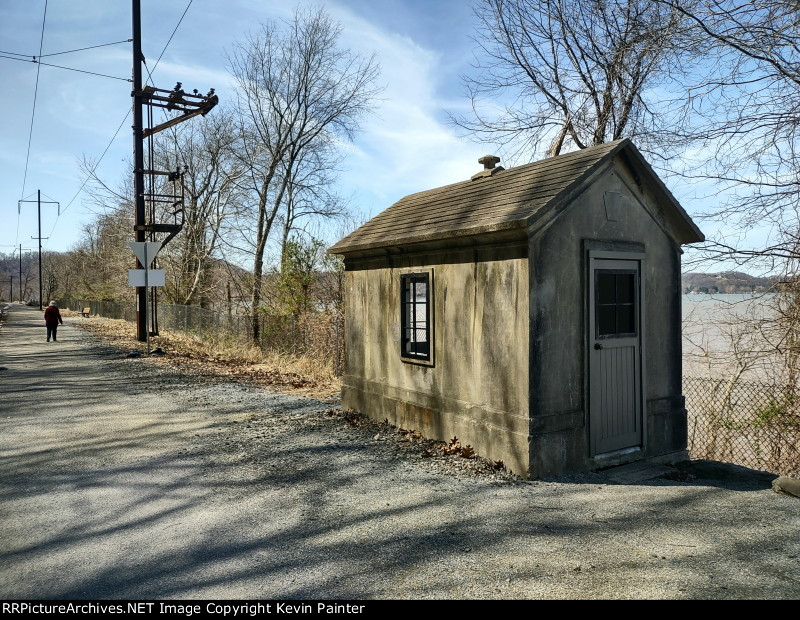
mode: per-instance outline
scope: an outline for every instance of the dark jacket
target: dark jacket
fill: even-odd
[[[44,312],[44,318],[46,325],[51,325],[64,324],[59,310],[57,306],[48,306]]]

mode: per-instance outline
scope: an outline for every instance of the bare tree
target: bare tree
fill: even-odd
[[[327,142],[312,146],[300,155],[287,185],[283,211],[278,218],[281,225],[281,272],[286,264],[286,251],[291,236],[296,233],[308,232],[307,228],[321,219],[328,220],[347,217],[347,204],[333,189],[336,178],[336,167],[342,158],[337,152],[334,144]]]
[[[706,42],[706,60],[695,69],[695,80],[687,92],[686,107],[694,116],[691,132],[704,157],[697,165],[684,171],[686,175],[714,181],[729,197],[705,217],[721,225],[723,231],[711,236],[693,262],[722,261],[781,275],[782,280],[762,302],[770,312],[770,322],[741,317],[741,330],[759,336],[772,357],[771,376],[797,392],[800,388],[800,245],[800,17],[799,3],[786,0],[752,0],[744,3],[731,0],[658,0],[658,4],[681,13],[688,21],[694,39]],[[750,355],[757,355],[759,348],[754,344]]]
[[[26,257],[23,257],[23,263],[22,281],[19,288],[20,292],[20,300],[25,301],[30,299],[36,286],[36,281],[34,275],[35,269],[33,264],[33,260],[31,252],[28,252]]]
[[[0,252],[0,273],[2,276],[3,282],[8,283],[8,278],[13,278],[13,287],[15,299],[22,301],[28,300],[33,291],[37,288],[38,282],[34,276],[37,271],[35,259],[29,250],[27,255],[21,256],[18,254],[19,250],[15,249],[12,253],[8,254]],[[0,283],[0,288],[4,285]]]
[[[46,304],[46,300],[55,299],[57,293],[64,283],[60,282],[61,269],[59,269],[61,261],[61,257],[58,253],[50,252],[44,252],[42,256],[42,275],[43,281],[42,286],[43,294],[43,298],[42,302]]]
[[[732,197],[714,212],[712,219],[728,224],[729,234],[712,240],[706,247],[706,256],[780,271],[792,260],[800,257],[798,218],[800,210],[800,54],[800,8],[796,2],[785,0],[752,0],[746,3],[727,0],[704,0],[688,3],[684,0],[658,0],[659,5],[678,11],[688,19],[695,39],[704,39],[709,50],[704,63],[696,68],[695,82],[687,93],[686,104],[696,118],[692,127],[693,137],[708,155],[695,167],[687,170],[687,175],[716,180]],[[746,242],[746,234],[756,228],[769,230],[769,235],[755,244]]]
[[[87,195],[84,205],[95,211],[95,219],[82,227],[80,240],[72,250],[73,255],[70,263],[76,272],[72,289],[76,296],[107,300],[119,300],[130,296],[131,289],[127,286],[127,270],[135,267],[135,260],[127,244],[131,240],[134,215],[132,178],[128,174],[120,180],[118,186],[112,186],[98,175],[96,163],[84,157],[78,165],[87,180],[85,191]]]
[[[164,290],[170,302],[182,304],[206,303],[215,284],[211,275],[214,260],[225,221],[240,204],[242,192],[240,182],[244,170],[238,157],[234,155],[239,133],[231,112],[221,108],[216,113],[191,123],[181,125],[158,135],[154,145],[154,167],[161,170],[181,173],[174,182],[163,176],[157,177],[160,184],[151,190],[166,197],[183,187],[184,204],[153,203],[153,219],[160,222],[183,221],[183,228],[180,234],[161,251],[157,260],[167,267],[168,279]],[[89,180],[86,187],[89,197],[87,203],[95,206],[98,213],[95,222],[86,228],[73,263],[80,275],[78,289],[93,297],[124,296],[128,290],[111,284],[118,282],[127,284],[126,269],[133,267],[133,259],[127,246],[132,225],[132,190],[129,178],[125,178],[118,187],[112,187],[96,174],[93,162],[84,159],[80,165]],[[122,258],[113,259],[107,248],[113,244],[113,255]],[[220,299],[224,298],[224,291],[220,288]],[[173,183],[178,183],[177,187],[165,187]],[[108,270],[115,269],[113,276]]]
[[[242,192],[240,185],[244,170],[238,157],[234,155],[237,133],[232,114],[221,107],[216,113],[200,120],[176,127],[157,142],[157,161],[161,169],[180,171],[184,194],[182,232],[159,255],[159,260],[169,269],[170,277],[164,291],[168,299],[177,304],[190,305],[196,303],[206,306],[210,292],[216,288],[211,274],[213,262],[225,222],[240,205]],[[160,217],[169,217],[168,212]]]
[[[482,0],[475,11],[480,23],[476,38],[479,47],[475,76],[464,78],[472,104],[473,117],[453,117],[454,122],[479,139],[504,145],[529,159],[544,152],[552,156],[571,144],[575,149],[626,137],[634,139],[644,149],[657,141],[657,153],[664,153],[666,136],[674,136],[675,117],[662,104],[666,90],[683,72],[681,60],[687,50],[682,35],[687,17],[674,7],[645,0]]]
[[[248,35],[244,42],[236,44],[229,56],[230,70],[238,85],[238,107],[241,118],[241,141],[239,153],[248,177],[243,183],[253,202],[249,241],[253,259],[252,320],[254,342],[259,340],[258,314],[261,300],[265,250],[277,219],[287,203],[287,195],[307,152],[339,140],[352,140],[363,116],[371,109],[377,91],[374,85],[379,71],[374,57],[363,57],[339,47],[338,41],[341,30],[322,9],[310,10],[297,9],[292,20],[281,26],[273,22],[265,24],[258,33]]]
[[[62,295],[103,300],[118,300],[130,295],[130,290],[127,284],[127,270],[134,266],[127,243],[130,238],[133,214],[132,210],[123,205],[98,216],[94,221],[83,226],[81,239],[65,258],[64,268],[73,272],[69,278],[70,286],[62,291]]]

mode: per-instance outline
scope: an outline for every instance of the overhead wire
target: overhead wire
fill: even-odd
[[[5,58],[7,59],[33,63],[39,66],[47,66],[66,70],[88,74],[118,80],[129,82],[133,81],[128,78],[122,78],[105,74],[74,68],[43,62],[34,58],[33,60],[28,60],[28,58],[13,58],[9,56],[4,56],[0,55],[0,58]]]
[[[97,169],[118,135],[120,130],[131,114],[131,109],[129,109],[106,147],[100,157],[89,172],[78,190],[61,212],[57,217],[55,221],[48,237],[52,235],[60,217],[73,203],[81,193],[91,177]],[[160,54],[152,70],[154,72],[176,33],[194,0],[189,0],[186,8],[182,14]],[[152,84],[152,75],[145,62],[145,67]],[[130,38],[128,42],[133,41]]]
[[[40,70],[40,64],[37,69],[34,93],[30,126],[28,143],[24,171],[21,197],[24,197],[28,169],[30,157],[30,152],[37,100]],[[47,0],[45,0],[41,31],[39,53],[41,54],[43,47],[43,41],[45,29],[47,8]],[[20,219],[20,215],[18,211],[15,244],[18,240]]]
[[[124,40],[115,42],[102,44],[81,48],[59,52],[55,52],[47,54],[40,54],[38,58],[48,57],[58,55],[60,55],[93,49],[108,46],[132,42],[132,38],[127,40]],[[29,54],[24,54],[0,50],[0,54],[7,54],[13,56],[20,56],[26,58],[31,58],[35,60],[38,56],[32,56]]]
[[[185,16],[192,4],[194,0],[190,0],[187,6],[173,31],[164,47],[155,64],[153,68],[154,72],[167,48],[171,42],[174,36],[182,22]]]
[[[78,52],[103,47],[115,45],[132,42],[132,39],[127,39],[114,42],[107,43],[70,50],[59,52],[55,52],[44,55],[40,55],[39,58]]]

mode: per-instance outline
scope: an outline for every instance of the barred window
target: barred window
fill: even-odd
[[[407,358],[430,361],[431,357],[431,306],[430,273],[416,273],[401,275],[401,356]]]

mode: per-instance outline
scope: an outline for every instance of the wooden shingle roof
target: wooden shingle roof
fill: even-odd
[[[505,170],[496,170],[494,174],[417,193],[406,196],[341,240],[329,250],[333,253],[345,253],[465,236],[472,236],[527,227],[552,207],[561,203],[565,197],[573,195],[604,164],[624,150],[639,172],[651,177],[683,225],[682,244],[703,240],[702,234],[629,140],[623,139]]]

